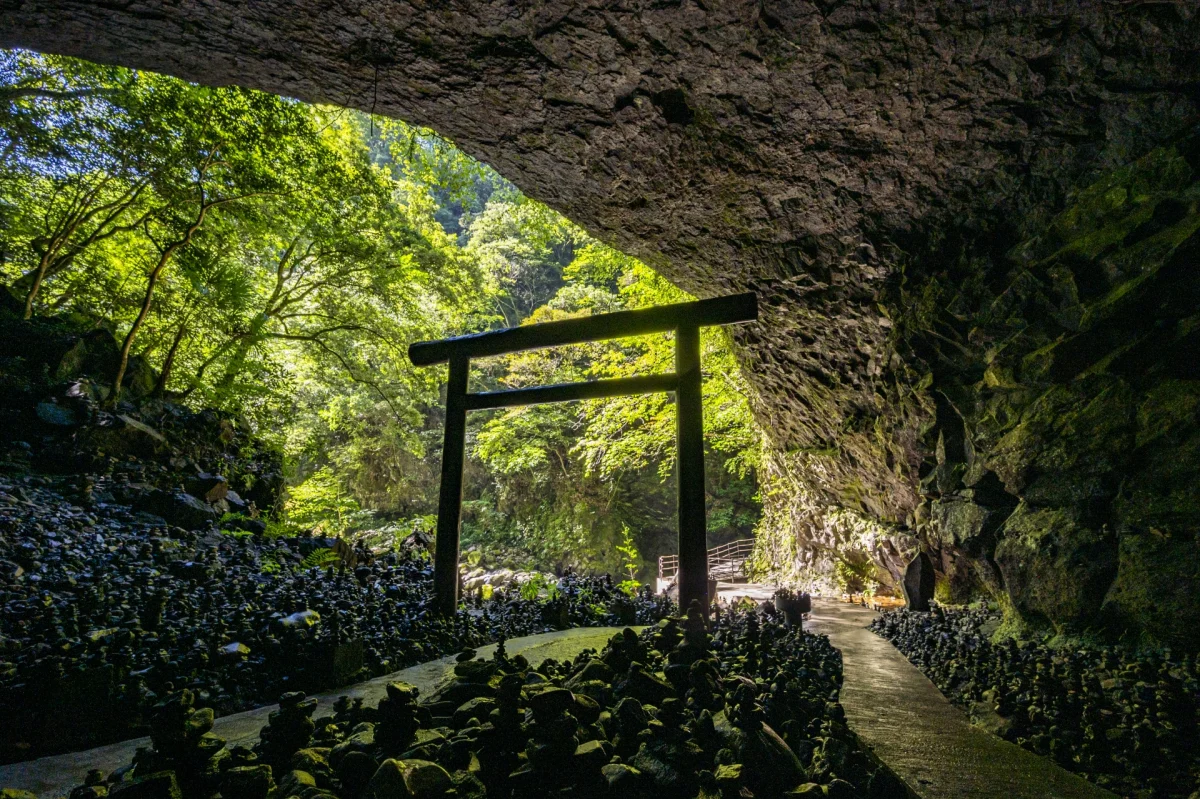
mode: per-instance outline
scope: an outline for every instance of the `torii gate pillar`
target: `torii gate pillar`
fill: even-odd
[[[686,612],[692,599],[699,599],[701,608],[706,614],[712,598],[707,595],[708,590],[702,392],[699,326],[685,325],[677,328],[675,346],[675,370],[678,381],[676,392],[676,408],[678,508],[679,593],[681,610]]]

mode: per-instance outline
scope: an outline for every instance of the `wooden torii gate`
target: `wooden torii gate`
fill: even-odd
[[[758,303],[753,292],[711,299],[545,323],[411,344],[408,357],[417,367],[449,362],[449,375],[434,567],[435,608],[440,614],[452,615],[457,607],[460,527],[466,418],[466,411],[660,392],[675,392],[677,415],[679,598],[683,609],[695,598],[707,609],[707,563],[700,349],[699,328],[756,320]],[[527,350],[667,331],[675,332],[675,373],[487,392],[467,393],[470,359]]]

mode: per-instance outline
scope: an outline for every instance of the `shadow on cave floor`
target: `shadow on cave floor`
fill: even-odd
[[[1115,796],[1049,761],[971,725],[965,715],[950,704],[930,681],[887,641],[866,629],[877,614],[865,608],[831,600],[815,600],[808,630],[826,634],[843,655],[844,679],[841,697],[849,725],[869,748],[923,799],[975,797],[993,799],[1034,799]]]

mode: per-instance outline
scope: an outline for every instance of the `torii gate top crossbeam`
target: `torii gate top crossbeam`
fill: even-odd
[[[701,383],[699,328],[756,320],[757,302],[753,292],[712,299],[551,322],[410,345],[409,357],[416,366],[450,362],[434,570],[435,603],[437,611],[450,616],[457,607],[459,546],[466,411],[646,393],[672,392],[676,394],[679,525],[679,575],[680,603],[686,608],[693,598],[708,608]],[[470,359],[519,351],[660,332],[675,331],[675,373],[477,393],[467,392]]]
[[[471,358],[494,356],[518,351],[676,330],[683,324],[699,327],[732,324],[755,320],[757,316],[757,299],[752,292],[711,299],[569,319],[462,336],[442,340],[413,343],[409,348],[409,358],[415,365],[423,366],[446,362],[456,355]]]

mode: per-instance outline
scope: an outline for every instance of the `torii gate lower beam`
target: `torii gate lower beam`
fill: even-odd
[[[694,598],[708,611],[707,569],[700,327],[751,321],[757,319],[757,302],[753,293],[559,321],[414,344],[409,347],[409,359],[418,366],[449,362],[447,406],[434,568],[435,610],[449,616],[457,610],[459,547],[466,416],[467,411],[483,409],[669,391],[676,393],[678,483],[679,591],[681,608],[686,608]],[[675,331],[675,373],[471,394],[467,392],[470,359],[511,352],[667,331]]]

